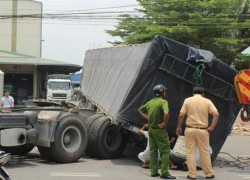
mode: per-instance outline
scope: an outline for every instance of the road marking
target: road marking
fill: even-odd
[[[98,173],[65,173],[55,172],[50,174],[52,175],[50,176],[65,177],[94,177],[98,178],[103,177]]]
[[[241,175],[237,175],[243,178],[244,179],[250,179],[250,174],[239,174]]]

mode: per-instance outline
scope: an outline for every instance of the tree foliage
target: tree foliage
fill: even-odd
[[[120,42],[114,42],[114,44],[124,43],[125,44],[138,44],[151,41],[155,35],[159,34],[176,40],[192,46],[212,51],[217,57],[229,64],[234,60],[235,56],[245,48],[250,45],[250,4],[249,0],[137,0],[142,7],[138,10],[141,15],[133,16],[128,14],[122,15],[118,18],[119,21],[114,30],[107,30],[106,32],[112,36],[119,36],[123,40]]]

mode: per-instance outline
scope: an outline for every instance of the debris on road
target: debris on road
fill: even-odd
[[[250,122],[245,122],[240,119],[240,116],[238,116],[232,128],[231,136],[232,135],[243,135],[250,136]]]

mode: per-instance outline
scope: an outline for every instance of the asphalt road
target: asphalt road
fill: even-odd
[[[120,159],[108,160],[101,160],[82,158],[79,162],[71,164],[59,164],[48,162],[42,158],[35,148],[28,156],[20,157],[16,156],[12,157],[6,166],[7,171],[9,172],[13,180],[82,180],[80,179],[89,180],[101,179],[108,180],[119,180],[126,179],[130,180],[137,179],[160,179],[158,178],[151,178],[148,169],[142,169],[139,165],[141,164],[137,159],[137,155],[140,150],[136,149],[131,150],[129,146]],[[229,153],[235,157],[240,156],[245,156],[244,163],[242,162],[237,164],[238,160],[230,164],[229,161],[235,161],[229,155],[220,153],[215,163],[214,168],[216,179],[221,180],[233,180],[250,179],[250,168],[246,166],[250,166],[250,156],[250,136],[229,136],[229,137],[221,151]],[[178,179],[186,179],[187,172],[179,171],[170,171],[172,175],[177,176]],[[203,172],[199,170],[197,179],[205,179]],[[245,166],[243,169],[238,166]],[[224,165],[222,162],[223,159]]]

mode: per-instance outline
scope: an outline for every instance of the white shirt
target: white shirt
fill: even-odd
[[[150,160],[150,156],[149,141],[149,136],[148,131],[143,131],[144,136],[147,140],[147,144],[146,148],[143,152],[139,153],[138,157],[140,157],[138,158],[144,162],[146,160]],[[158,159],[160,160],[161,159],[160,154],[158,149]]]
[[[196,165],[197,167],[201,167],[200,155],[198,147],[197,146],[196,157]],[[210,146],[208,150],[210,155],[214,152],[213,151],[211,147]]]
[[[9,108],[7,107],[12,107],[12,103],[14,103],[14,98],[11,96],[7,96],[9,97],[3,96],[5,97],[2,97],[1,101],[2,99],[2,103],[3,107]]]
[[[143,153],[145,156],[149,157],[150,156],[149,143],[149,136],[148,131],[144,131],[144,135],[147,140],[147,144],[146,148]]]

